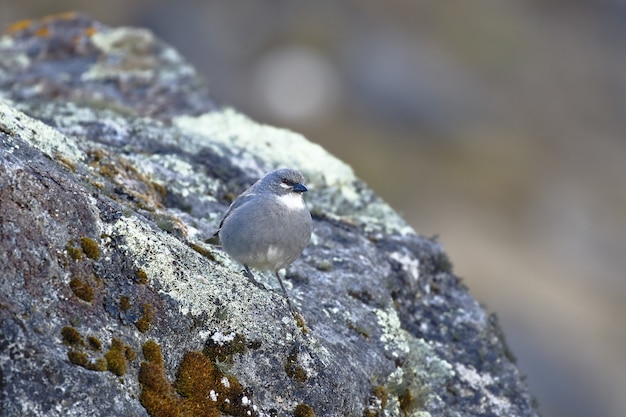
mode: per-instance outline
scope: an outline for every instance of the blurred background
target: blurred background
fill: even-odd
[[[179,50],[207,79],[213,96],[259,121],[299,131],[348,163],[422,235],[437,235],[474,296],[490,311],[497,312],[511,346],[545,417],[626,416],[626,131],[626,0],[475,0],[471,1],[375,0],[216,0],[0,1],[0,24],[5,28],[10,22],[70,10],[82,11],[109,25],[146,26]]]

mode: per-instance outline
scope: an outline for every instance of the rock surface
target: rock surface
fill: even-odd
[[[257,124],[232,110],[218,107],[193,69],[171,48],[143,29],[109,28],[82,15],[68,14],[13,24],[0,41],[0,416],[250,416],[537,416],[537,412],[493,315],[486,314],[455,275],[443,250],[436,242],[419,236],[340,161],[296,133]],[[299,167],[308,179],[307,200],[315,221],[314,237],[302,256],[287,271],[288,290],[305,323],[296,322],[290,314],[274,277],[259,273],[266,290],[250,284],[220,249],[204,242],[214,231],[230,201],[265,172],[281,166]]]

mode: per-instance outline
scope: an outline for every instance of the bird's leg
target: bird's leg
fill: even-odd
[[[259,288],[264,289],[266,288],[260,282],[256,280],[253,274],[250,270],[248,266],[244,263],[244,268],[245,268],[242,272],[245,277],[249,279],[251,283],[252,283]]]
[[[297,313],[294,309],[292,305],[289,297],[282,280],[277,270],[275,274],[279,282],[286,299],[289,309],[293,316],[297,319],[298,319]]]

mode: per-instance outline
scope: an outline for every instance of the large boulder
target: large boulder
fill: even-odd
[[[296,133],[259,124],[231,109],[218,107],[194,69],[173,49],[142,28],[109,28],[82,15],[67,14],[13,24],[0,40],[0,404],[0,416],[148,416],[537,416],[536,410],[494,316],[486,313],[452,272],[449,260],[437,241],[419,236],[342,162]],[[265,172],[278,167],[296,167],[305,174],[310,191],[306,196],[316,226],[310,245],[286,273],[287,289],[303,320],[294,320],[273,275],[257,273],[265,288],[255,287],[217,246],[206,243],[232,199]]]

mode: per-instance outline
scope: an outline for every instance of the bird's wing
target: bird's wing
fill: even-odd
[[[251,192],[247,191],[243,193],[234,200],[231,204],[228,210],[221,221],[218,229],[213,236],[218,235],[226,218],[235,210],[245,204],[256,196],[256,193]]]

